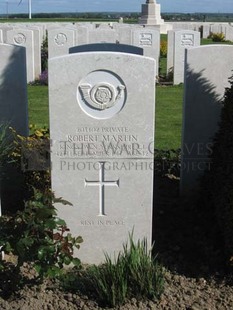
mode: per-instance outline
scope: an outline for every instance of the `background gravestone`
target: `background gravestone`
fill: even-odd
[[[27,90],[26,67],[26,53],[25,48],[12,45],[0,44],[0,120],[0,124],[6,124],[13,127],[17,132],[18,134],[26,136],[28,135],[28,123]],[[6,214],[6,212],[12,211],[13,208],[22,206],[24,197],[22,197],[23,191],[23,185],[20,173],[13,167],[9,164],[4,164],[4,177],[0,181],[0,213]]]
[[[85,263],[101,263],[104,259],[103,250],[113,255],[122,249],[122,243],[128,239],[128,233],[134,229],[134,238],[141,238],[146,237],[151,244],[152,217],[153,163],[154,120],[155,86],[154,82],[155,70],[155,64],[153,59],[131,54],[107,52],[81,53],[50,59],[49,66],[50,131],[53,144],[51,156],[52,164],[52,187],[56,196],[61,197],[71,202],[73,206],[56,205],[60,217],[65,219],[73,234],[82,236],[84,240],[81,248],[76,254]]]
[[[20,29],[15,29],[7,31],[7,43],[9,44],[13,44],[19,46],[25,47],[26,49],[26,57],[27,77],[27,82],[30,82],[35,80],[34,59],[34,35],[32,30]]]
[[[65,55],[69,53],[69,48],[75,46],[75,30],[62,28],[55,28],[57,29],[52,29],[48,31],[48,52],[49,58]]]
[[[198,188],[198,181],[204,170],[209,168],[210,163],[208,157],[211,152],[211,145],[216,132],[217,132],[220,119],[221,105],[221,101],[225,91],[225,87],[229,87],[228,79],[232,74],[233,65],[232,60],[233,50],[233,46],[223,45],[210,45],[186,50],[185,71],[185,90],[183,114],[182,147],[181,186],[181,193],[184,194],[192,192]]]
[[[174,68],[173,81],[174,85],[176,85],[184,82],[184,67],[185,49],[189,49],[200,45],[200,32],[189,30],[182,30],[180,31],[175,31],[174,34],[174,50],[173,54],[174,60]]]
[[[143,48],[145,57],[146,56],[155,59],[157,65],[159,63],[160,49],[160,32],[155,29],[143,28],[140,29],[137,29],[133,31],[133,40],[132,45],[137,46],[141,48]],[[156,64],[156,75],[158,75],[158,67]]]

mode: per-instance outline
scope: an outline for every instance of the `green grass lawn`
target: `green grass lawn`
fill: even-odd
[[[155,133],[156,131],[155,140],[155,147],[159,149],[178,149],[181,145],[181,138],[182,116],[183,88],[183,84],[178,86],[157,86],[156,91],[156,120]]]
[[[29,84],[28,89],[28,96],[29,116],[29,124],[33,124],[40,128],[44,127],[44,126],[48,127],[49,121],[49,116],[48,95],[48,87],[46,86],[30,86]]]
[[[163,149],[179,148],[181,143],[181,122],[182,108],[183,86],[156,86],[156,148]],[[48,87],[44,86],[28,86],[29,114],[29,124],[35,124],[37,128],[48,127],[49,123],[49,119],[48,92]]]

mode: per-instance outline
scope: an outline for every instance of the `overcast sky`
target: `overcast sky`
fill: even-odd
[[[141,4],[146,2],[146,0],[32,0],[32,12],[91,12],[114,11],[121,12],[141,12]],[[203,12],[225,13],[226,12],[233,13],[233,0],[157,0],[157,3],[161,3],[161,11],[164,12]],[[28,8],[28,0],[22,0],[22,4],[18,5],[21,0],[0,0],[0,13],[6,13],[8,5],[8,9],[9,13],[14,13],[27,12]]]

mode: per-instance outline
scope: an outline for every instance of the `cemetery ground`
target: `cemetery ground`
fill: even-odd
[[[34,200],[27,201],[27,205],[31,207],[32,214],[23,214],[29,222],[26,230],[21,227],[20,217],[11,219],[15,231],[19,235],[13,234],[13,239],[19,240],[18,249],[20,262],[31,261],[36,262],[36,272],[29,263],[22,264],[20,271],[14,267],[16,259],[13,255],[6,256],[9,268],[0,273],[0,309],[46,309],[50,310],[71,309],[103,309],[111,306],[115,309],[153,309],[220,310],[233,308],[233,279],[225,263],[223,241],[212,214],[202,207],[202,199],[194,197],[191,201],[179,196],[179,180],[182,110],[183,86],[157,85],[156,90],[156,140],[155,147],[160,150],[155,155],[154,203],[153,210],[153,237],[154,243],[153,256],[159,265],[150,260],[141,249],[142,244],[132,248],[132,253],[120,260],[116,267],[109,262],[101,267],[80,266],[79,260],[72,260],[69,255],[73,245],[81,243],[81,238],[74,239],[70,237],[66,239],[63,235],[65,229],[62,221],[51,221],[51,212],[55,209],[44,208],[52,198],[47,190],[50,186],[49,175],[45,170],[35,174],[29,171],[25,175],[28,183],[39,185],[42,195],[35,191]],[[48,128],[49,121],[48,110],[48,86],[29,85],[28,89],[29,101],[29,123],[36,125],[38,130],[32,125],[31,130],[33,137],[29,137],[29,145],[41,141],[48,141],[48,131],[40,128]],[[62,274],[59,267],[72,261],[77,267]],[[51,236],[56,240],[59,248],[58,253],[54,243],[42,245],[44,240],[51,242]],[[36,235],[36,228],[40,232],[39,237],[33,240],[35,248],[31,246],[32,239],[27,234]],[[165,57],[160,64],[162,74],[166,73]],[[40,215],[46,228],[40,231]],[[24,143],[25,139],[16,135],[16,141]],[[45,275],[56,276],[53,280],[44,279]],[[24,246],[28,247],[32,250],[22,254]],[[16,161],[22,150],[16,148]],[[51,229],[60,229],[55,235],[51,234]],[[4,235],[11,240],[12,236]],[[35,260],[33,254],[38,255]]]
[[[123,305],[114,309],[157,309],[212,310],[233,309],[233,279],[226,273],[221,250],[221,239],[218,231],[215,231],[213,219],[201,209],[196,209],[195,201],[191,202],[179,197],[179,174],[176,168],[177,162],[166,160],[158,164],[155,178],[153,228],[154,251],[163,267],[164,277],[164,290],[159,300],[154,300],[135,298],[129,300]],[[49,309],[53,310],[68,309],[104,309],[92,290],[83,291],[80,281],[73,277],[64,278],[59,281],[46,280],[41,284],[34,282],[35,271],[26,264],[21,270],[23,285],[19,286],[18,290],[12,293],[10,288],[11,284],[1,275],[1,280],[6,286],[1,288],[0,309],[4,310],[11,309]],[[180,147],[181,112],[182,108],[183,85],[177,86],[158,86],[156,91],[157,97],[157,113],[156,118],[157,136],[156,147],[161,150],[176,149]],[[30,124],[36,124],[37,128],[48,127],[48,86],[28,86]],[[170,169],[173,164],[174,169]]]

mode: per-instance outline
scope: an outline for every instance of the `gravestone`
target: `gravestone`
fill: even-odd
[[[118,37],[116,32],[115,29],[111,29],[108,25],[106,30],[106,28],[97,28],[93,30],[89,30],[89,43],[115,43],[118,41]]]
[[[0,120],[0,124],[5,124],[14,128],[18,134],[26,136],[28,135],[27,84],[26,67],[26,52],[25,48],[13,45],[0,44]],[[12,167],[11,164],[4,163],[4,177],[0,179],[0,215],[14,211],[16,206],[18,207],[22,206],[24,197],[22,197],[23,193],[23,186],[22,177],[15,167]]]
[[[49,65],[50,132],[53,143],[51,155],[52,165],[52,187],[57,197],[62,197],[70,202],[73,206],[56,205],[60,217],[65,219],[73,234],[82,236],[84,240],[80,250],[75,253],[84,263],[100,263],[104,261],[104,250],[112,256],[122,250],[122,243],[128,239],[128,233],[134,231],[135,239],[146,237],[151,244],[152,216],[153,162],[155,83],[154,85],[155,67],[154,60],[143,56],[124,53],[106,52],[86,52],[50,59]]]
[[[49,58],[55,57],[58,56],[67,55],[69,52],[69,48],[75,46],[75,30],[63,28],[56,28],[54,29],[50,29],[48,32],[48,54]]]
[[[26,49],[26,54],[27,74],[27,82],[30,82],[35,80],[34,59],[34,34],[32,30],[20,29],[15,29],[7,31],[7,43],[9,44],[13,44],[19,46],[25,47]]]
[[[157,29],[142,28],[140,29],[133,30],[133,40],[132,45],[137,46],[141,48],[143,48],[145,56],[153,58],[156,62],[157,65],[159,63],[160,49],[160,33]],[[158,66],[156,66],[156,75],[158,75]]]
[[[88,27],[84,26],[77,26],[77,32],[76,30],[77,38],[76,44],[81,45],[88,44],[89,42],[89,31]]]
[[[233,46],[223,45],[210,45],[186,50],[185,71],[185,89],[183,115],[182,144],[181,182],[181,194],[188,194],[198,189],[198,181],[205,169],[209,169],[211,164],[208,157],[212,151],[212,142],[216,132],[217,132],[220,119],[221,105],[221,101],[224,95],[225,87],[229,87],[228,79],[232,74],[233,65],[232,60],[233,50]]]
[[[1,55],[0,70],[0,123],[4,122],[9,123],[12,127],[16,129],[19,134],[24,135],[28,135],[28,123],[27,100],[27,91],[26,68],[26,59],[25,48],[12,45],[4,44],[0,44],[0,57]]]
[[[202,27],[202,38],[208,38],[210,34],[210,25],[206,24],[205,23]]]
[[[174,85],[176,85],[184,82],[184,67],[185,49],[189,49],[200,45],[200,32],[198,32],[190,30],[182,30],[178,31],[174,31],[174,49],[173,53],[174,61],[174,68],[173,81]]]
[[[167,74],[168,74],[174,70],[174,32],[173,30],[169,30],[167,34]]]
[[[28,25],[27,29],[34,31],[33,32],[34,41],[33,39],[34,45],[34,66],[35,78],[39,78],[39,77],[41,73],[41,46],[42,44],[40,30],[38,27]]]

